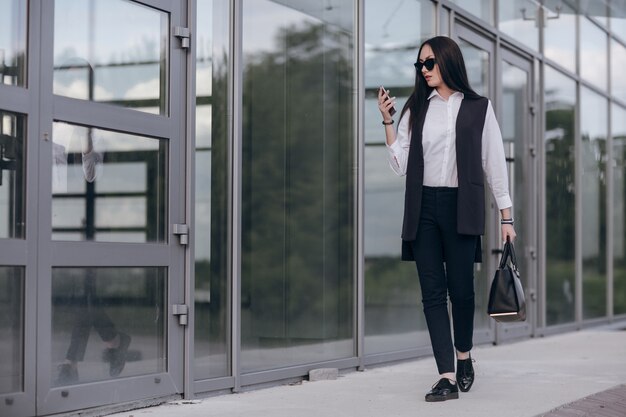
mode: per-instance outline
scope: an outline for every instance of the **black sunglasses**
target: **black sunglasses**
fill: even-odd
[[[422,67],[426,67],[427,71],[432,71],[436,63],[435,58],[429,58],[422,62],[415,62],[414,65],[417,70],[421,72],[422,71]]]

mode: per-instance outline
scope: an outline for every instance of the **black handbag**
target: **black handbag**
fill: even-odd
[[[526,304],[522,285],[519,275],[513,244],[507,239],[505,243],[498,270],[496,272],[493,280],[491,286],[488,303],[488,314],[498,322],[505,322],[524,321],[526,318]]]

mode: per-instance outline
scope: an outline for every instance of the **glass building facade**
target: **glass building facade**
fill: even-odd
[[[487,227],[482,243],[483,262],[475,266],[475,343],[493,343],[576,330],[587,326],[626,322],[626,47],[626,11],[622,1],[582,2],[563,0],[135,0],[0,0],[0,331],[0,416],[42,416],[103,407],[132,407],[155,398],[193,397],[306,377],[311,369],[330,367],[348,370],[431,354],[415,264],[400,261],[404,181],[389,170],[376,93],[382,84],[402,105],[414,87],[416,52],[423,41],[438,34],[453,37],[462,48],[472,88],[491,99],[502,130],[518,237],[516,246],[527,297],[528,319],[523,323],[497,324],[486,315],[487,291],[499,258],[499,217],[490,195],[486,195]],[[127,348],[123,370],[116,365],[117,348]]]

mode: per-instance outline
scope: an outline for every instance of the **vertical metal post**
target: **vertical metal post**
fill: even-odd
[[[241,342],[241,304],[240,300],[241,288],[241,239],[242,163],[242,78],[243,74],[242,67],[242,0],[235,0],[230,3],[230,12],[232,25],[229,37],[229,54],[231,58],[229,64],[229,81],[228,103],[230,124],[231,152],[231,181],[230,188],[232,193],[231,206],[231,288],[230,306],[231,316],[230,322],[231,332],[231,370],[234,381],[233,392],[241,391],[241,369],[240,364]]]
[[[583,296],[582,292],[583,288],[582,282],[583,278],[582,257],[582,185],[581,129],[581,120],[580,116],[581,102],[581,84],[580,79],[576,79],[576,95],[574,140],[575,162],[575,321],[579,329],[582,324],[582,320],[583,316],[582,311]],[[580,34],[581,26],[580,22],[581,16],[578,12],[576,18],[576,74],[580,75]]]
[[[614,172],[613,168],[614,162],[612,120],[612,104],[609,99],[607,111],[608,116],[607,121],[607,141],[606,145],[607,149],[606,161],[605,165],[607,182],[606,203],[606,226],[607,230],[606,253],[606,268],[607,274],[606,301],[606,315],[611,322],[614,314],[614,299],[613,295],[614,277],[613,261],[614,253],[614,237],[613,233],[614,223]],[[607,58],[609,63],[612,62],[611,39],[610,35],[612,31],[610,19],[609,19],[609,36],[607,36]],[[607,64],[607,79],[609,96],[612,92],[611,71],[611,66]]]
[[[185,400],[195,397],[194,383],[195,377],[194,373],[195,347],[195,307],[194,303],[195,295],[195,246],[193,242],[193,235],[195,228],[195,150],[196,76],[196,49],[197,35],[196,35],[186,56],[185,110],[185,159],[186,195],[184,211],[185,223],[190,226],[189,231],[191,244],[186,246],[185,255],[185,275],[184,300],[189,309],[188,324],[184,329],[185,335],[185,341],[183,351],[183,392]],[[197,4],[196,0],[188,0],[186,18],[190,33],[197,34]]]
[[[356,147],[356,166],[355,172],[357,185],[356,190],[356,209],[357,217],[355,238],[356,242],[356,322],[356,352],[358,359],[358,371],[364,370],[365,340],[365,326],[364,321],[365,317],[364,272],[364,166],[364,148],[365,144],[364,131],[364,20],[365,0],[357,0],[355,8],[355,23],[356,45],[354,53],[355,61],[354,74],[356,89],[354,96],[356,113],[355,117]]]

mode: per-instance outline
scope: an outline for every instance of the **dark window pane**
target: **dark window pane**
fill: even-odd
[[[26,138],[26,116],[0,110],[0,238],[25,238],[25,160],[26,154],[25,150]]]
[[[0,331],[2,335],[0,339],[0,394],[23,391],[24,373],[24,359],[23,355],[24,345],[24,268],[3,266],[0,269]]]
[[[545,142],[546,214],[550,220],[546,222],[546,309],[547,325],[571,322],[575,319],[575,149],[574,143],[575,131],[575,108],[576,104],[575,91],[575,82],[547,66],[546,68],[545,95],[546,111]]]
[[[328,7],[297,1],[250,0],[244,3],[243,26],[244,77],[243,82],[243,127],[242,310],[242,371],[247,372],[331,359],[350,357],[354,354],[353,330],[354,266],[354,189],[353,74],[354,42],[353,1],[341,0]]]
[[[607,315],[606,284],[606,232],[606,169],[608,116],[608,105],[606,99],[586,88],[581,89],[581,152],[582,176],[581,180],[582,206],[582,225],[583,303],[583,319],[602,317]]]
[[[614,281],[613,296],[614,298],[614,315],[626,314],[626,109],[613,104],[612,109],[612,118],[613,158],[614,158],[613,169],[614,178],[613,179],[613,211],[614,215],[613,224],[613,236],[614,240],[613,251],[614,257],[613,261]]]

